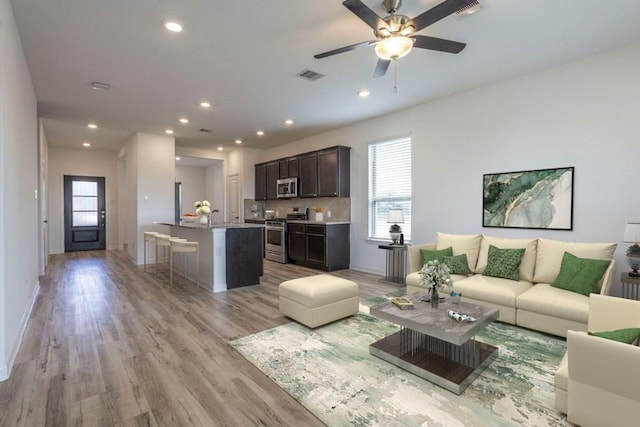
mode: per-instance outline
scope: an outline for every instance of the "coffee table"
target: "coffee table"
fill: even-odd
[[[369,349],[371,354],[423,378],[457,394],[461,394],[464,390],[491,362],[497,354],[497,348],[488,344],[477,341],[473,338],[478,332],[498,318],[499,310],[469,303],[462,302],[454,304],[445,299],[436,310],[428,303],[420,301],[421,294],[408,295],[415,305],[415,309],[402,310],[389,301],[370,308],[370,314],[402,326],[399,331],[370,345]],[[458,322],[448,316],[447,309],[475,317],[475,322]]]

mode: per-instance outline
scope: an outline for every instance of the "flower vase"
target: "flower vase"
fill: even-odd
[[[200,224],[204,225],[208,225],[209,223],[208,215],[204,214],[203,213],[200,217],[199,222],[200,220]]]
[[[430,290],[430,303],[432,308],[436,308],[437,310],[439,303],[439,296],[437,287],[433,286]]]

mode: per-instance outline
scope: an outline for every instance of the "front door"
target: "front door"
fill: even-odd
[[[106,216],[105,205],[105,177],[85,177],[64,175],[64,192],[65,206],[64,211],[65,233],[65,252],[106,249],[105,231]]]

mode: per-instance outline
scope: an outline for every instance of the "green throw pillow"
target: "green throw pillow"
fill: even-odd
[[[448,248],[437,250],[421,249],[423,260],[423,264],[426,264],[427,262],[436,260],[442,263],[442,256],[452,256],[453,252],[452,247],[448,247]]]
[[[519,268],[526,248],[514,249],[501,249],[491,245],[489,247],[487,265],[482,275],[508,279],[510,280],[519,281]]]
[[[579,258],[569,252],[565,252],[563,258],[559,274],[551,286],[579,293],[587,296],[591,293],[599,293],[598,284],[607,268],[609,267],[610,260]]]
[[[462,254],[455,256],[443,256],[441,262],[448,266],[451,274],[456,274],[465,275],[472,274],[469,268],[466,254]]]
[[[640,328],[629,328],[625,329],[622,329],[610,331],[598,332],[589,332],[589,335],[591,335],[616,341],[628,344],[633,344],[640,336]]]

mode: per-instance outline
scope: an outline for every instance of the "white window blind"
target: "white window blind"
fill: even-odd
[[[411,236],[411,138],[404,138],[396,140],[382,142],[369,145],[369,238],[390,240],[389,231],[391,224],[387,224],[387,216],[389,208],[402,208],[405,223],[400,224],[405,240],[410,240]]]

